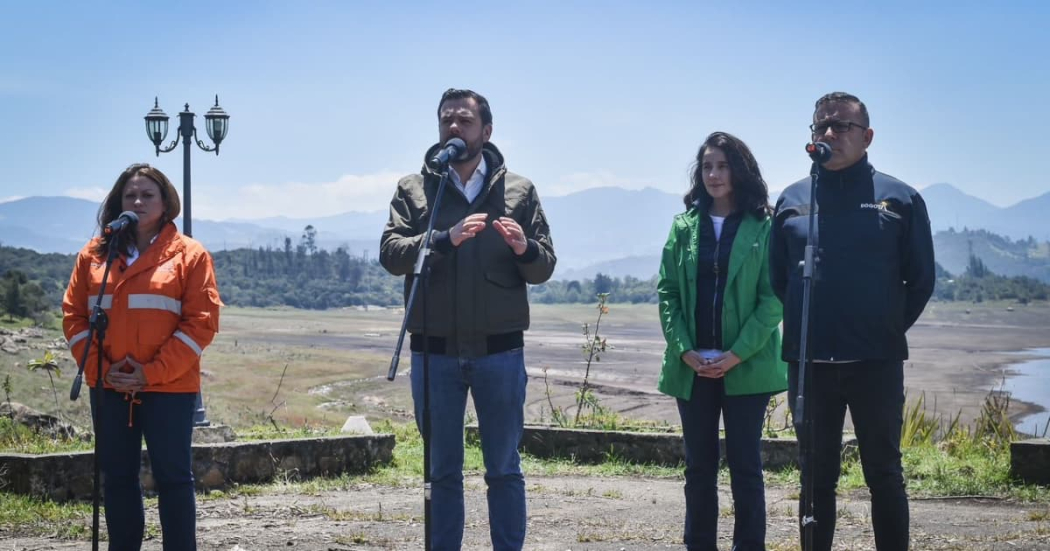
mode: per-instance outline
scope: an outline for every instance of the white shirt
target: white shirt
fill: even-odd
[[[482,153],[480,161],[475,170],[465,184],[461,182],[459,174],[454,168],[450,167],[449,174],[449,178],[459,191],[472,203],[482,189],[487,171],[487,165],[483,154]]]
[[[716,237],[716,241],[721,239],[720,238],[721,233],[726,217],[721,217],[713,215],[709,215],[713,223],[714,232]]]
[[[140,255],[135,245],[133,243],[128,245],[128,254],[126,260],[126,264],[129,268],[139,257]],[[150,240],[150,244],[154,243],[159,236],[159,233]]]

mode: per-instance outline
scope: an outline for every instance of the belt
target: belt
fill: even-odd
[[[516,331],[507,333],[490,335],[485,336],[485,348],[484,355],[489,355],[524,347],[523,331]],[[445,337],[429,336],[426,341],[427,342],[426,351],[432,354],[437,354],[453,356],[457,356],[455,343],[454,339]],[[416,334],[410,334],[410,349],[414,352],[424,352],[424,340],[422,335]]]

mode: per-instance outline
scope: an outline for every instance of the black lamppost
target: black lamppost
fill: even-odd
[[[187,103],[183,112],[179,113],[179,126],[175,140],[167,147],[162,149],[161,145],[167,134],[169,117],[160,109],[156,97],[154,107],[145,117],[147,135],[155,146],[157,157],[162,152],[166,153],[175,149],[181,136],[184,148],[183,162],[184,168],[183,176],[184,184],[182,201],[183,207],[183,233],[188,236],[192,236],[191,225],[191,168],[190,159],[193,140],[204,151],[214,151],[218,156],[220,144],[227,134],[229,116],[219,105],[216,94],[215,105],[205,114],[207,134],[216,146],[209,147],[201,140],[197,139],[194,123],[195,114],[190,111]]]
[[[165,148],[160,147],[167,134],[169,117],[160,108],[156,97],[155,106],[145,117],[147,136],[155,146],[157,155],[175,150],[181,137],[183,144],[183,190],[182,201],[183,233],[188,236],[192,236],[191,206],[191,153],[193,140],[204,151],[214,151],[218,156],[220,144],[227,134],[229,115],[219,106],[217,94],[215,104],[205,115],[207,134],[214,144],[214,148],[207,146],[203,141],[198,139],[194,122],[195,114],[190,111],[187,102],[183,111],[179,113],[179,126],[175,140]],[[198,392],[194,424],[198,426],[206,426],[210,424],[206,417],[202,396]]]

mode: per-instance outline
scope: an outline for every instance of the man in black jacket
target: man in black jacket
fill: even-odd
[[[840,472],[840,453],[845,413],[847,406],[856,432],[865,479],[871,494],[873,527],[877,549],[899,551],[908,549],[909,515],[901,463],[900,440],[904,400],[903,361],[909,357],[905,333],[921,314],[934,289],[935,269],[930,223],[924,202],[917,191],[897,179],[874,170],[865,153],[873,137],[866,105],[853,95],[835,91],[816,101],[811,138],[831,146],[832,157],[817,168],[815,280],[811,300],[808,350],[812,352],[812,379],[807,380],[805,416],[812,416],[813,438],[809,448],[813,460],[814,550],[831,550],[836,516],[835,490]],[[784,190],[776,205],[770,248],[770,271],[773,288],[784,304],[784,332],[783,359],[789,363],[789,405],[794,409],[799,379],[801,312],[803,281],[801,266],[808,236],[811,180],[807,177]]]
[[[422,433],[422,352],[428,350],[431,424],[432,541],[434,551],[459,550],[464,528],[463,466],[464,460],[464,415],[468,392],[472,396],[477,416],[484,464],[491,540],[493,551],[521,551],[526,531],[526,502],[524,481],[517,449],[522,436],[527,378],[523,350],[523,331],[529,327],[529,309],[526,283],[538,284],[550,279],[556,263],[549,227],[532,181],[507,170],[502,154],[490,141],[493,119],[487,99],[473,91],[450,89],[443,94],[438,107],[439,142],[431,147],[424,159],[431,159],[452,137],[464,140],[467,152],[448,163],[449,178],[435,220],[426,296],[427,308],[417,299],[408,325],[412,354],[411,382],[417,422]],[[413,269],[433,207],[442,169],[426,160],[421,172],[401,178],[391,202],[389,219],[381,237],[380,262],[393,275],[405,275],[406,298],[411,285]],[[425,322],[428,339],[422,338]]]

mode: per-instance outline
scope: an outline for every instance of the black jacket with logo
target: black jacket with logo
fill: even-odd
[[[837,172],[819,168],[816,198],[816,268],[810,310],[811,319],[809,345],[815,360],[834,361],[871,360],[903,360],[909,356],[905,333],[918,318],[932,294],[935,280],[935,265],[930,223],[925,203],[917,191],[897,179],[874,170],[865,157],[852,166]],[[772,287],[784,305],[783,360],[799,362],[803,285],[802,262],[808,236],[811,181],[808,177],[787,187],[777,201],[770,241],[770,270]]]

